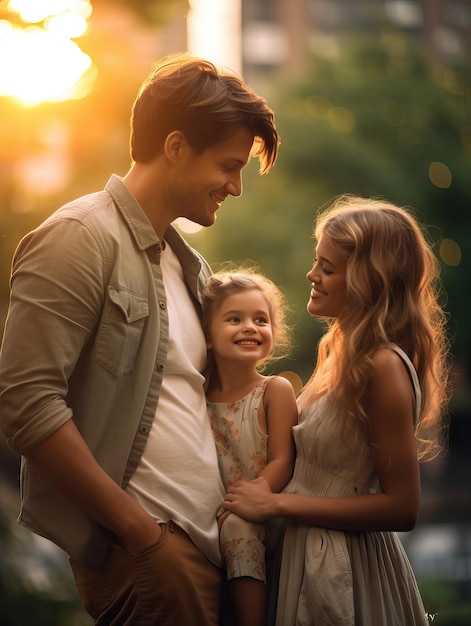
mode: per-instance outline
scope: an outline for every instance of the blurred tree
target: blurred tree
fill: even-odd
[[[67,626],[90,626],[93,622],[80,605],[68,564],[58,550],[16,525],[12,526],[14,517],[8,507],[3,506],[0,510],[0,625],[5,626]]]
[[[428,227],[434,248],[442,263],[442,274],[448,299],[444,304],[450,315],[450,332],[455,338],[454,352],[460,358],[471,356],[471,329],[467,321],[470,298],[463,298],[463,289],[471,272],[471,226],[469,173],[471,166],[471,114],[468,104],[471,82],[470,68],[447,68],[429,63],[422,52],[398,33],[358,40],[350,37],[344,41],[335,59],[314,54],[310,71],[302,77],[277,83],[269,100],[275,109],[282,140],[279,162],[268,177],[256,181],[252,168],[248,173],[245,193],[233,211],[229,201],[222,211],[216,228],[203,236],[195,235],[198,246],[212,261],[253,259],[288,292],[290,300],[303,310],[308,298],[308,285],[304,278],[312,259],[311,226],[318,208],[340,193],[378,196],[411,208],[421,222]],[[304,314],[300,314],[296,333],[298,346],[297,369],[303,373],[310,372],[319,326]],[[440,256],[440,245],[444,239],[451,240],[457,253],[447,265]]]
[[[267,177],[258,178],[256,161],[250,163],[244,176],[244,194],[241,199],[226,199],[215,227],[187,237],[216,268],[225,261],[254,263],[283,288],[293,309],[292,319],[297,346],[292,359],[278,364],[277,369],[294,369],[306,380],[312,369],[321,326],[304,312],[310,290],[304,274],[310,269],[313,254],[312,225],[317,210],[334,196],[345,192],[384,197],[399,204],[412,206],[419,219],[429,226],[437,255],[444,238],[456,243],[462,255],[451,259],[456,265],[442,263],[451,331],[455,335],[454,354],[468,366],[471,353],[471,329],[468,323],[471,228],[469,171],[471,157],[470,64],[463,67],[445,67],[429,63],[420,51],[398,33],[379,31],[378,37],[344,40],[335,58],[313,53],[311,70],[301,77],[276,79],[267,98],[275,110],[282,141],[279,163]],[[10,259],[19,238],[63,203],[84,193],[102,188],[111,172],[124,173],[129,166],[129,114],[137,89],[150,68],[159,44],[158,16],[174,10],[182,15],[186,2],[142,0],[136,2],[95,0],[91,34],[83,39],[83,47],[92,57],[97,69],[93,92],[85,99],[27,109],[3,98],[0,127],[0,322],[6,312]],[[3,556],[12,536],[0,533],[0,623],[29,624],[27,615],[13,622],[6,611],[34,605],[34,592],[12,574]],[[54,191],[42,191],[37,183],[24,184],[31,158],[58,153],[56,140],[63,133],[66,151],[57,157],[71,169]],[[52,601],[39,594],[39,606]],[[462,389],[470,382],[464,368]],[[57,622],[38,618],[34,624]],[[469,409],[469,398],[463,396],[463,405]]]

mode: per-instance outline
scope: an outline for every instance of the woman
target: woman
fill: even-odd
[[[448,397],[446,318],[438,302],[437,263],[418,225],[408,212],[386,202],[343,196],[318,218],[315,230],[317,245],[315,262],[307,277],[311,284],[308,313],[327,320],[327,331],[319,343],[317,366],[298,400],[300,420],[294,428],[297,456],[293,477],[283,494],[272,493],[263,478],[229,488],[223,507],[252,521],[264,521],[277,516],[289,519],[284,541],[276,620],[276,626],[415,626],[428,624],[427,618],[411,567],[395,531],[408,531],[415,526],[420,502],[419,458],[432,457],[440,450],[439,438],[442,412]]]

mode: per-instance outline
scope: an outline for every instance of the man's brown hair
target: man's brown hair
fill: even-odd
[[[267,173],[275,162],[278,152],[279,138],[275,125],[274,114],[263,97],[258,96],[238,75],[227,70],[219,70],[211,62],[184,54],[167,56],[156,66],[151,74],[144,82],[134,103],[131,121],[131,156],[135,162],[148,162],[161,152],[166,138],[173,131],[180,130],[196,152],[202,152],[211,145],[228,139],[237,133],[239,129],[246,128],[253,134],[255,142],[253,155],[259,157],[261,174]]]

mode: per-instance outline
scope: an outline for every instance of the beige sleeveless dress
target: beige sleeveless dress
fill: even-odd
[[[346,532],[300,525],[289,521],[284,539],[277,607],[276,626],[426,626],[428,622],[412,570],[397,534],[393,532]],[[293,476],[285,492],[324,497],[340,497],[360,495],[377,490],[377,480],[371,455],[361,460],[338,430],[338,421],[326,395],[301,414],[299,423],[293,430],[297,452],[297,459]],[[421,403],[421,393],[415,369],[406,354],[396,346],[389,346],[400,355],[409,370],[416,397],[416,420],[419,414]]]

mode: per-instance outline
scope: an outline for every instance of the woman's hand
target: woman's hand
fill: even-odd
[[[278,494],[274,494],[271,490],[266,480],[262,476],[249,482],[241,482],[228,488],[223,504],[224,508],[232,512],[249,521],[256,522],[264,522],[269,519],[277,516],[274,509],[275,503],[275,499]]]

